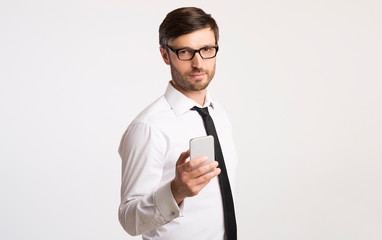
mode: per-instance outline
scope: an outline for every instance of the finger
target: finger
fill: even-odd
[[[206,156],[202,156],[192,159],[185,164],[185,166],[184,170],[192,171],[194,168],[208,161],[208,157]]]
[[[176,163],[176,167],[177,166],[184,164],[189,156],[190,156],[190,150],[188,150],[186,151],[181,153]]]
[[[207,185],[210,181],[212,179],[217,176],[221,173],[221,169],[220,168],[216,168],[210,172],[206,173],[205,174],[200,176],[196,179],[195,180],[195,184],[198,185]]]
[[[218,166],[218,162],[216,161],[212,161],[214,162],[211,162],[196,168],[196,169],[193,170],[193,175],[194,173],[195,177],[198,177],[209,172],[213,170]]]

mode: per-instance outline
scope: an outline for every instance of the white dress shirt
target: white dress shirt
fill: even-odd
[[[221,195],[217,177],[213,178],[196,196],[187,198],[178,206],[172,194],[170,184],[175,176],[175,165],[181,153],[189,149],[189,140],[196,137],[205,136],[206,133],[201,116],[195,111],[190,110],[193,106],[204,107],[208,106],[210,114],[214,121],[223,153],[231,185],[233,192],[235,183],[236,154],[231,133],[231,127],[227,116],[220,105],[212,101],[207,93],[204,106],[201,106],[178,91],[169,83],[165,94],[150,105],[137,116],[128,127],[120,143],[119,151],[122,161],[122,171],[121,202],[119,210],[119,220],[124,229],[131,235],[137,235],[142,234],[143,239],[190,240],[220,240],[224,239],[224,215]]]

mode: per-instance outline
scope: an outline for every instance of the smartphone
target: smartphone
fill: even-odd
[[[214,138],[211,134],[207,136],[200,137],[194,138],[192,138],[189,143],[190,147],[190,159],[193,159],[201,156],[205,156],[209,157],[207,162],[196,167],[194,169],[210,162],[215,161],[214,142]]]

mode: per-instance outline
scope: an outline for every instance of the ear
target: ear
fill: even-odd
[[[169,55],[167,51],[161,46],[160,47],[160,52],[162,57],[164,61],[167,65],[170,65]]]

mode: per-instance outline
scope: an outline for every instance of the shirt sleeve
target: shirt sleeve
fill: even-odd
[[[182,207],[178,206],[172,194],[170,182],[160,185],[163,171],[163,158],[166,147],[166,142],[164,136],[159,131],[145,123],[138,122],[130,125],[122,138],[119,150],[122,162],[121,203],[119,209],[119,220],[123,228],[131,235],[135,236],[154,229],[167,223],[180,216]]]

